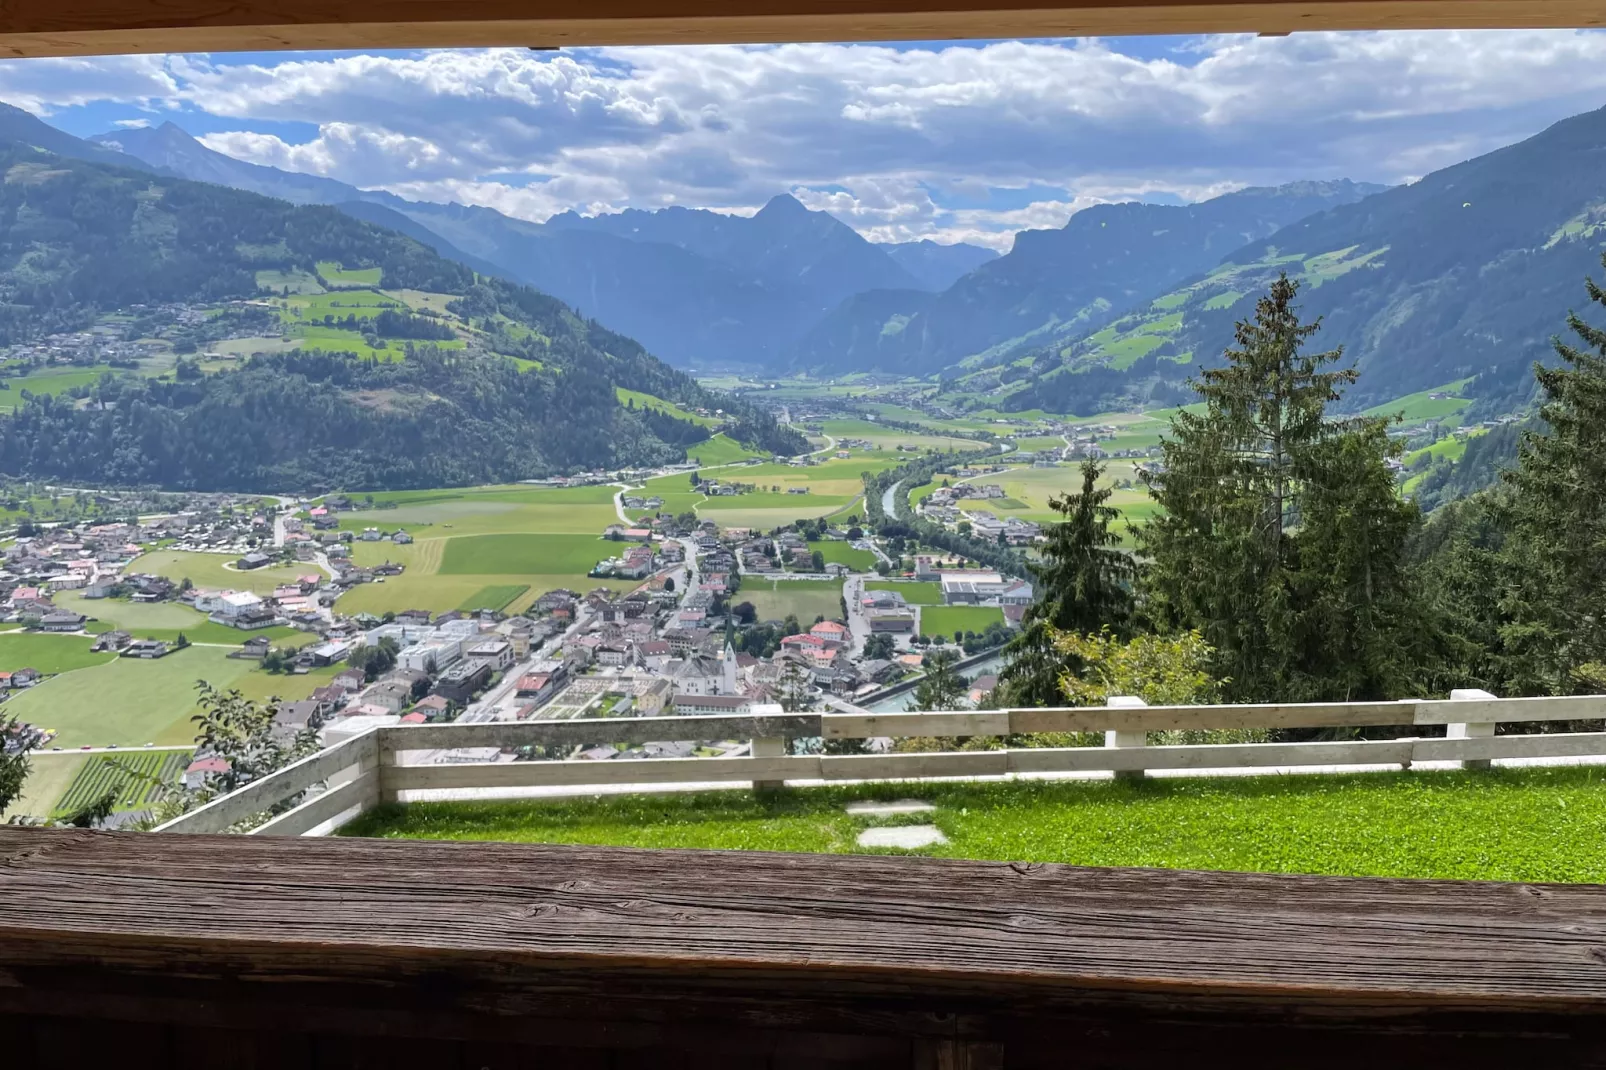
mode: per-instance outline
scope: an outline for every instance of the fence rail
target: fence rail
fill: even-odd
[[[902,713],[786,713],[778,706],[759,706],[746,715],[475,723],[382,727],[337,745],[159,827],[158,832],[219,833],[265,812],[274,816],[252,830],[256,835],[300,835],[413,791],[749,782],[766,789],[793,782],[1098,773],[1140,777],[1145,771],[1396,765],[1451,761],[1473,769],[1495,760],[1606,757],[1606,731],[1495,733],[1498,727],[1606,719],[1606,696],[1501,699],[1480,690],[1461,690],[1446,700],[1312,704],[1149,706],[1132,697],[1113,697],[1105,707]],[[595,744],[751,740],[745,756],[607,760],[474,761],[408,760],[424,753]],[[928,752],[848,754],[790,754],[786,741],[925,737],[956,738],[1104,732],[1105,746],[1027,747]],[[1387,739],[1276,743],[1149,744],[1149,733],[1243,729],[1350,729],[1375,726],[1444,729],[1444,734]]]

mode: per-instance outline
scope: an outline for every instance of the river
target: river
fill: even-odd
[[[919,682],[917,678],[910,683],[909,689],[901,690],[878,701],[868,704],[864,708],[877,713],[904,712],[908,705],[913,684]],[[1002,652],[995,652],[975,664],[961,668],[961,672],[967,679],[973,679],[978,676],[998,672],[1003,664]]]
[[[897,492],[901,486],[902,480],[893,485],[884,492],[882,503],[883,511],[886,517],[893,520],[900,519],[901,513],[897,506]]]

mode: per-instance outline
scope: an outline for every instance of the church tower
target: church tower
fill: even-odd
[[[722,688],[721,693],[727,695],[738,695],[737,680],[737,671],[738,667],[737,656],[731,639],[728,634],[722,661]]]

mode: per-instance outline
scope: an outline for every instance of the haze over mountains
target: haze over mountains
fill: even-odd
[[[170,122],[157,127],[115,131],[89,139],[99,147],[119,150],[165,172],[303,203],[330,203],[370,221],[384,221],[352,204],[378,204],[428,230],[442,256],[473,259],[512,279],[538,287],[640,341],[655,353],[681,366],[774,366],[789,360],[796,340],[818,319],[848,297],[866,290],[942,290],[970,268],[995,257],[991,249],[920,242],[902,246],[873,244],[826,213],[809,211],[791,195],[778,196],[751,218],[694,209],[675,208],[585,217],[569,211],[538,225],[480,207],[409,201],[382,191],[366,191],[335,181],[238,161],[209,149]]]
[[[1527,140],[1393,189],[1336,179],[1243,190],[1193,205],[1110,204],[1081,211],[1059,230],[1022,232],[1006,256],[968,246],[874,245],[837,220],[780,195],[751,218],[685,208],[586,217],[566,212],[538,225],[483,208],[423,203],[230,159],[170,125],[77,141],[18,111],[0,117],[0,134],[26,120],[35,145],[102,160],[115,145],[128,163],[306,203],[321,202],[427,242],[445,257],[546,290],[682,368],[738,367],[764,373],[873,371],[944,378],[958,400],[1006,408],[1081,412],[1182,400],[1181,383],[1218,357],[1268,281],[1282,270],[1303,279],[1306,312],[1324,317],[1321,345],[1343,345],[1364,372],[1352,398],[1375,402],[1472,378],[1466,388],[1495,409],[1524,401],[1532,360],[1542,359],[1606,241],[1606,111],[1568,119]]]

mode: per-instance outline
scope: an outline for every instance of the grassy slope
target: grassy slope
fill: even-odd
[[[1494,880],[1600,882],[1606,879],[1606,854],[1598,850],[1606,813],[1606,770],[1578,767],[1465,773],[1429,772],[1204,779],[1174,778],[1127,783],[1111,781],[893,784],[794,790],[764,799],[743,791],[588,799],[562,802],[434,803],[377,811],[346,828],[352,834],[404,837],[622,844],[631,846],[852,852],[860,824],[841,808],[853,798],[918,796],[938,804],[934,820],[952,843],[920,853],[981,859],[1041,861],[1093,865]]]

